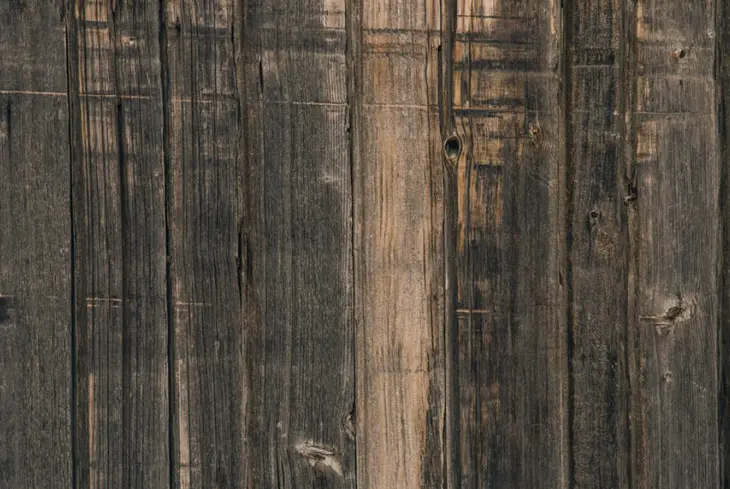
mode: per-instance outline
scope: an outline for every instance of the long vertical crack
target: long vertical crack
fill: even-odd
[[[175,485],[175,395],[175,346],[173,296],[171,264],[171,187],[171,168],[169,128],[170,124],[170,83],[169,64],[167,54],[167,23],[166,0],[160,0],[159,7],[159,48],[163,121],[163,150],[165,217],[166,276],[166,310],[168,343],[167,347],[168,367],[168,437],[169,489],[173,489]]]

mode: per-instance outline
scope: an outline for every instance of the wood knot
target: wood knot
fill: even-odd
[[[685,57],[687,53],[686,52],[684,49],[677,49],[673,52],[672,56],[676,59],[681,59]]]
[[[306,459],[310,466],[315,468],[328,469],[334,472],[340,476],[343,476],[342,468],[341,464],[336,455],[335,451],[331,449],[316,445],[311,441],[307,440],[294,446],[297,453]]]
[[[452,160],[457,159],[460,154],[461,150],[461,143],[458,137],[454,134],[446,139],[443,146],[445,155],[447,159]]]
[[[678,323],[686,321],[690,319],[692,315],[691,310],[691,304],[679,297],[674,305],[669,306],[665,312],[661,314],[647,315],[643,315],[639,316],[640,321],[646,322],[654,325],[656,330],[657,334],[664,335],[671,334]]]

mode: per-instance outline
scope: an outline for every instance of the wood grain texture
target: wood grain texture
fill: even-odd
[[[624,163],[626,97],[625,64],[624,2],[617,0],[594,0],[589,2],[575,1],[567,4],[568,87],[571,93],[567,94],[569,191],[568,206],[569,232],[566,237],[570,263],[571,404],[571,434],[572,476],[575,487],[586,488],[628,488],[628,375],[626,361],[627,311],[628,303],[627,263],[629,255],[626,208],[635,197]]]
[[[243,187],[244,211],[241,240],[247,376],[246,444],[246,485],[258,488],[351,488],[355,486],[354,433],[354,379],[351,162],[349,152],[345,10],[345,0],[310,1],[280,0],[268,2],[252,1],[246,5],[242,48],[245,62],[246,144]]]
[[[453,107],[457,133],[462,142],[462,152],[456,163],[457,213],[456,240],[458,344],[459,426],[460,488],[568,488],[567,376],[567,340],[566,309],[567,275],[565,267],[564,204],[564,132],[559,83],[561,75],[561,11],[559,2],[540,0],[486,2],[458,0],[453,65]]]
[[[244,467],[243,454],[243,369],[242,352],[243,330],[239,284],[239,227],[241,216],[239,197],[240,180],[238,161],[240,121],[234,45],[235,2],[226,0],[171,0],[165,2],[166,55],[170,71],[164,75],[168,89],[169,125],[168,198],[172,327],[171,336],[174,371],[173,431],[173,485],[176,489],[241,487]]]
[[[72,112],[74,267],[77,364],[76,393],[76,469],[79,488],[165,488],[169,481],[167,323],[163,131],[161,75],[158,39],[159,11],[157,2],[77,1],[70,7],[69,96]]]
[[[632,211],[633,277],[635,300],[632,328],[635,353],[632,363],[632,418],[638,420],[632,438],[635,488],[705,486],[718,486],[718,416],[717,326],[721,307],[720,289],[721,243],[719,206],[720,170],[715,82],[716,1],[700,2],[692,7],[678,0],[640,1],[635,6],[635,52],[632,62],[635,90],[631,134],[635,144],[636,200]]]
[[[64,3],[57,1],[25,1],[0,4],[0,198],[0,487],[12,489],[29,487],[43,489],[72,486],[71,385],[72,374],[71,323],[71,243],[69,185],[68,112],[66,96],[66,36]]]
[[[355,42],[353,84],[355,183],[357,370],[357,486],[372,488],[443,488],[442,438],[444,409],[443,293],[443,185],[438,102],[439,4],[428,0],[365,0],[352,15]]]

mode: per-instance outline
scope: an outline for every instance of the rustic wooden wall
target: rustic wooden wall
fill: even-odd
[[[728,155],[730,90],[730,2],[714,0],[6,0],[0,10],[0,489],[118,489],[299,488],[378,489],[725,489],[730,458],[730,283],[725,250],[730,248]]]

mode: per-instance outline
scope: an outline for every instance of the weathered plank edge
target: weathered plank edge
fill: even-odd
[[[458,204],[458,184],[456,170],[461,144],[455,132],[456,128],[453,105],[453,61],[458,9],[458,0],[441,0],[441,44],[440,48],[438,89],[441,133],[444,146],[443,160],[444,168],[444,266],[444,346],[445,424],[443,444],[446,488],[451,489],[461,488],[460,471],[459,425],[460,397],[458,369],[456,365],[458,358],[458,321],[456,313],[458,288],[457,274]],[[447,144],[451,145],[451,151],[447,153]]]
[[[71,87],[78,83],[77,74],[72,68],[77,62],[78,44],[76,22],[73,13],[73,0],[64,0],[66,29],[67,100],[69,121],[68,128],[69,158],[70,250],[70,272],[71,276],[70,291],[70,337],[71,359],[70,371],[71,375],[70,408],[71,462],[72,489],[78,489],[77,456],[78,458],[77,437],[78,424],[76,404],[78,388],[78,355],[76,339],[77,335],[77,311],[85,311],[80,306],[75,278],[76,270],[76,230],[75,211],[81,203],[78,193],[73,190],[78,183],[74,170],[74,163],[81,153],[80,135],[76,141],[72,127],[72,122],[77,119],[77,112],[81,109],[72,96]]]
[[[726,55],[730,47],[730,2],[726,0],[717,0],[716,5],[714,30],[715,36],[714,50],[715,54],[714,79],[717,111],[718,151],[720,162],[720,184],[719,197],[721,259],[718,263],[718,282],[721,288],[719,321],[717,333],[718,379],[720,393],[718,409],[719,469],[719,487],[724,488],[730,487],[730,447],[728,443],[730,432],[730,357],[725,357],[730,348],[730,323],[727,318],[730,307],[730,253],[730,171],[728,160],[730,153],[729,143],[730,133],[730,60]]]
[[[89,429],[81,430],[86,425],[77,415],[77,404],[82,392],[78,380],[83,368],[78,349],[78,324],[85,321],[86,309],[83,304],[84,290],[80,291],[76,279],[78,269],[77,256],[79,249],[77,243],[80,238],[84,238],[84,233],[78,233],[77,210],[83,209],[83,200],[78,190],[83,190],[83,179],[75,170],[75,162],[81,158],[83,151],[80,131],[73,131],[74,122],[81,120],[80,101],[72,95],[71,87],[78,86],[79,80],[78,71],[72,68],[78,65],[78,27],[74,10],[75,0],[65,0],[66,11],[67,95],[69,111],[69,125],[70,175],[71,251],[71,355],[72,359],[71,372],[72,377],[71,398],[72,488],[79,489],[82,485],[78,474],[79,456],[79,433],[87,433]],[[84,244],[80,249],[86,249]],[[82,486],[88,487],[88,483]]]
[[[176,358],[175,345],[175,321],[173,304],[172,262],[171,258],[172,248],[171,238],[172,234],[170,227],[172,211],[172,180],[170,144],[170,119],[171,115],[170,106],[171,97],[170,92],[170,77],[168,55],[167,25],[168,25],[166,0],[159,0],[158,11],[159,24],[158,28],[162,107],[162,146],[164,189],[165,248],[166,259],[165,268],[166,300],[167,342],[168,408],[168,489],[174,489],[176,481],[175,458],[177,448],[175,444],[175,427],[178,426],[176,416],[177,397],[175,385],[175,362]]]

